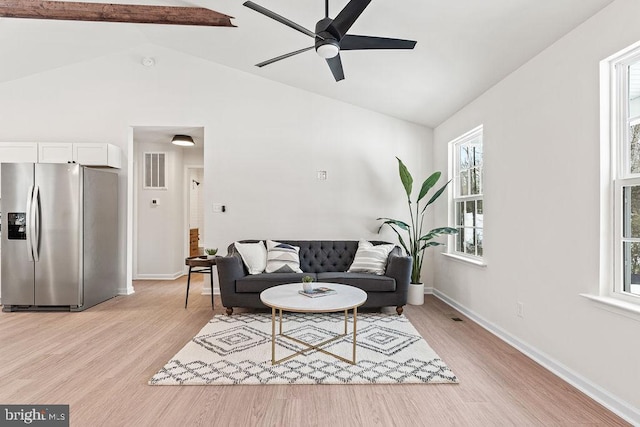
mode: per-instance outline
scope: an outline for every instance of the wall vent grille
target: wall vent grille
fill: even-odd
[[[148,152],[144,154],[144,189],[166,189],[166,153],[158,152]]]

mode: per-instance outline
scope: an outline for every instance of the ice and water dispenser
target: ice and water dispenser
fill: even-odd
[[[7,223],[6,227],[7,237],[10,240],[26,240],[26,212],[9,212],[7,215]]]

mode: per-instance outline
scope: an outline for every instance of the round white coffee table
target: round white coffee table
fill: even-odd
[[[356,341],[357,307],[361,306],[367,299],[367,293],[356,287],[341,284],[314,282],[313,287],[325,287],[333,289],[337,293],[313,298],[299,294],[302,289],[302,283],[285,284],[269,288],[260,294],[260,299],[264,304],[272,309],[272,364],[277,364],[312,350],[316,350],[351,364],[356,364]],[[282,330],[282,311],[301,313],[329,313],[343,311],[345,316],[344,333],[317,344],[311,344],[285,334]],[[351,309],[353,313],[353,351],[351,360],[335,354],[321,348],[323,346],[347,335],[348,313]],[[276,310],[279,311],[279,335],[305,346],[306,348],[276,361],[275,354],[276,330]]]

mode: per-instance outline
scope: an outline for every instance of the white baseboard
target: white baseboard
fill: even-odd
[[[432,288],[433,294],[442,301],[454,308],[479,325],[521,352],[593,399],[633,425],[640,425],[640,409],[633,406],[627,402],[620,399],[596,384],[578,374],[549,356],[515,337],[504,330],[446,295],[440,291]]]
[[[133,279],[136,280],[175,280],[183,276],[184,274],[182,271],[171,274],[139,274]]]
[[[125,287],[119,287],[117,293],[118,291],[118,295],[130,295],[136,292],[134,290],[133,288]]]

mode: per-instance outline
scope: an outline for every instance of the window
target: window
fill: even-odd
[[[453,244],[449,246],[449,253],[473,259],[480,260],[483,256],[483,218],[484,214],[483,191],[484,184],[483,169],[483,130],[481,126],[473,130],[449,143],[450,173],[452,180],[451,190],[450,223],[458,230],[458,234],[452,236]]]
[[[640,303],[640,237],[640,47],[637,47],[604,62],[610,69],[604,70],[609,77],[608,122],[604,124],[609,134],[603,137],[610,150],[611,157],[608,169],[609,180],[613,197],[608,200],[613,203],[612,210],[613,214],[612,225],[613,236],[612,240],[613,250],[613,290],[609,279],[608,285],[612,295]]]
[[[144,154],[144,189],[166,189],[166,161],[165,163],[166,153],[154,153],[148,152]]]

